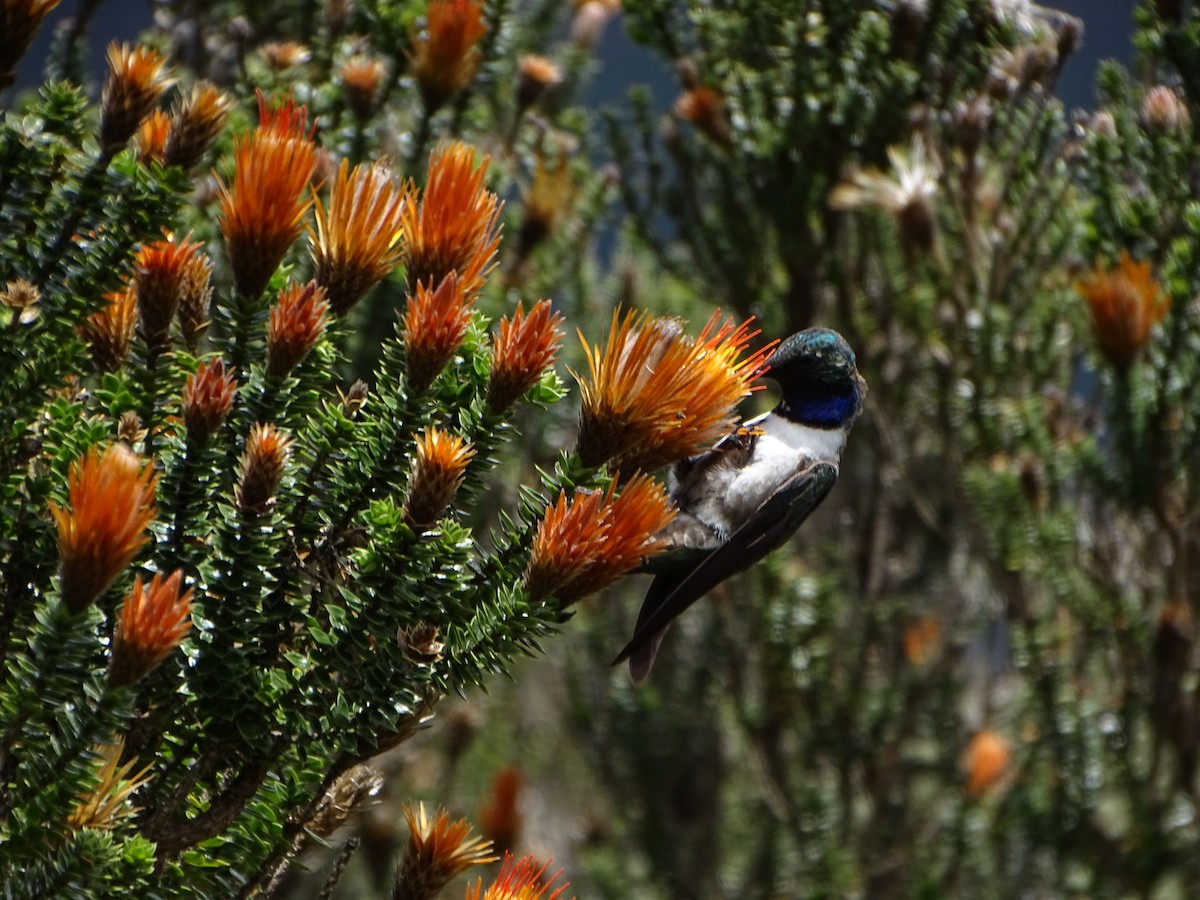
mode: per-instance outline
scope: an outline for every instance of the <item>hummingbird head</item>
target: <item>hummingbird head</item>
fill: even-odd
[[[868,387],[856,369],[856,356],[840,333],[824,328],[809,328],[794,334],[782,341],[770,358],[768,376],[780,385],[782,396],[775,412],[791,421],[814,428],[833,429],[848,427],[860,413]]]

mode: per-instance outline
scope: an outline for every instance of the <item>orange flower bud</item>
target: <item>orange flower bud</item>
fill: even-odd
[[[1092,314],[1093,331],[1102,353],[1119,370],[1127,369],[1148,342],[1152,327],[1164,318],[1170,307],[1170,298],[1162,294],[1159,286],[1151,276],[1149,263],[1135,263],[1127,251],[1122,250],[1117,269],[1107,269],[1098,261],[1092,277],[1076,283],[1076,289],[1089,303]]]
[[[159,109],[155,109],[152,113],[143,120],[139,126],[136,135],[136,145],[139,162],[145,165],[152,161],[162,164],[165,149],[169,136],[171,125],[171,120],[167,113]]]
[[[411,64],[411,70],[427,109],[435,112],[448,100],[470,84],[481,58],[476,45],[487,30],[480,0],[430,0],[427,16],[427,29],[416,41]]]
[[[516,98],[518,110],[523,112],[535,104],[547,90],[560,82],[562,78],[561,69],[554,62],[543,56],[527,55],[519,59]]]
[[[214,85],[207,82],[198,82],[185,98],[176,105],[171,121],[171,128],[162,157],[165,165],[190,169],[200,162],[215,142],[224,126],[232,101]]]
[[[494,862],[498,857],[492,854],[490,843],[478,837],[469,837],[471,827],[464,819],[452,823],[444,810],[439,809],[435,818],[430,820],[422,803],[415,808],[406,805],[402,810],[410,830],[409,840],[402,860],[396,871],[393,896],[421,900],[435,898],[451,880],[472,866]]]
[[[289,436],[272,425],[259,423],[250,430],[242,460],[242,471],[235,493],[238,507],[246,514],[254,516],[264,514],[273,504],[289,456],[292,441]]]
[[[165,581],[161,574],[155,574],[144,590],[141,575],[135,577],[135,583],[125,598],[113,637],[108,675],[113,686],[127,686],[135,684],[160,665],[165,658],[179,646],[191,626],[191,588],[180,593],[182,570],[176,569]]]
[[[307,355],[324,333],[326,327],[328,306],[325,289],[312,281],[302,287],[292,283],[282,290],[269,315],[266,337],[268,374],[281,377],[291,372]]]
[[[100,143],[105,152],[114,152],[125,146],[140,124],[154,109],[163,93],[175,80],[166,69],[166,58],[157,51],[143,46],[132,47],[114,42],[108,48],[109,72],[102,91],[101,108]]]
[[[187,377],[182,397],[181,412],[189,437],[203,444],[221,425],[231,410],[236,393],[237,383],[232,373],[226,375],[224,359],[217,357],[202,362],[194,373]]]
[[[699,131],[721,147],[728,147],[731,142],[731,132],[723,98],[718,92],[708,86],[698,85],[686,91],[676,100],[673,109],[675,115],[693,125]]]
[[[150,463],[144,462],[123,443],[110,445],[102,454],[94,447],[72,465],[68,485],[68,509],[51,502],[51,511],[58,528],[60,567],[60,594],[65,605],[74,613],[83,612],[106,590],[149,540],[146,529],[156,516],[154,497],[157,478]]]
[[[405,519],[415,531],[423,531],[433,526],[453,500],[465,477],[466,468],[476,452],[468,440],[435,428],[431,427],[417,437],[415,457],[409,484],[409,493],[405,506]]]
[[[494,339],[488,390],[488,405],[493,411],[502,412],[538,383],[544,373],[554,362],[561,344],[563,316],[553,311],[551,300],[541,300],[525,315],[520,302],[511,318],[505,317],[501,319]]]
[[[966,790],[969,796],[977,797],[999,781],[1007,770],[1012,755],[1008,742],[1002,735],[990,730],[982,730],[973,737],[965,750],[962,763],[966,776]]]
[[[89,316],[80,327],[81,334],[90,347],[93,361],[99,371],[110,372],[119,370],[128,358],[132,343],[137,317],[137,303],[133,288],[130,284],[122,290],[106,294],[107,305],[99,311]]]
[[[385,66],[381,60],[361,55],[354,55],[344,62],[340,71],[340,77],[349,107],[358,120],[368,119],[374,111],[378,98],[378,94],[385,72]]]
[[[523,827],[523,820],[518,804],[522,783],[521,770],[515,765],[506,765],[497,772],[492,782],[489,802],[482,810],[479,817],[481,833],[490,840],[494,848],[500,852],[511,853],[519,842]]]
[[[462,283],[455,274],[451,272],[434,291],[422,283],[418,284],[415,296],[410,295],[403,317],[407,377],[410,389],[417,393],[426,390],[453,356],[463,339],[470,321],[472,302],[464,293]]]
[[[170,326],[187,292],[195,289],[197,270],[202,273],[205,290],[210,264],[200,251],[200,246],[186,238],[178,242],[172,234],[165,239],[144,245],[138,253],[136,259],[137,272],[134,287],[142,336],[151,347],[162,348],[168,343]]]

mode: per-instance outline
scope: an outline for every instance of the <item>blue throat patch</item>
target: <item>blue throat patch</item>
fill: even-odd
[[[829,429],[842,426],[853,414],[858,402],[854,393],[840,393],[817,391],[793,398],[782,400],[776,410],[786,419],[806,426]]]

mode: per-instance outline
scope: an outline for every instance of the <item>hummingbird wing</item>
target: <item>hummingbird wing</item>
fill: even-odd
[[[755,563],[787,540],[827,495],[838,475],[838,465],[828,462],[814,462],[798,472],[780,486],[725,543],[709,552],[689,571],[664,572],[655,578],[643,603],[633,637],[613,661],[613,666],[630,659],[631,676],[637,684],[646,677],[666,627],[693,603],[722,581]]]

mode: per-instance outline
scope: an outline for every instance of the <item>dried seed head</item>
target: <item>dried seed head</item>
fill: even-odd
[[[182,570],[176,569],[165,581],[161,573],[155,575],[144,589],[140,574],[124,601],[113,638],[108,676],[111,684],[118,687],[135,684],[160,665],[179,645],[191,627],[191,588],[181,592]]]
[[[312,281],[301,287],[292,282],[281,291],[269,314],[266,337],[268,374],[279,377],[288,374],[304,359],[319,340],[325,331],[329,306],[324,288]]]
[[[106,152],[112,153],[124,147],[142,122],[154,109],[163,93],[175,80],[166,69],[166,58],[157,51],[141,45],[131,48],[127,45],[114,42],[108,48],[109,72],[102,91],[101,108],[100,143]]]
[[[415,666],[433,666],[442,658],[442,653],[445,647],[437,626],[421,623],[407,628],[402,626],[398,629],[397,640],[406,659]]]
[[[154,499],[157,477],[150,462],[142,460],[123,443],[115,443],[101,453],[94,447],[72,465],[69,478],[67,509],[52,502],[50,508],[58,529],[60,568],[60,593],[63,603],[74,613],[83,612],[106,590],[149,540],[146,530],[157,514]]]
[[[123,367],[129,356],[137,320],[137,302],[133,287],[129,285],[122,290],[105,294],[106,306],[86,319],[79,328],[83,337],[89,345],[93,361],[99,371],[114,372]]]
[[[181,413],[189,438],[202,444],[219,429],[231,410],[236,393],[237,383],[232,373],[226,374],[223,358],[217,357],[202,362],[194,373],[190,374],[186,380],[182,398]]]
[[[369,386],[361,379],[355,381],[345,393],[339,392],[342,402],[343,411],[347,417],[353,418],[362,407],[369,393]]]
[[[263,514],[273,506],[289,455],[292,441],[289,436],[272,425],[259,423],[253,427],[247,439],[245,451],[243,455],[241,475],[234,494],[239,507],[247,516],[257,516]]]
[[[119,439],[132,449],[134,445],[142,441],[148,432],[143,426],[139,416],[134,410],[127,410],[119,417],[117,432]]]
[[[493,411],[503,412],[540,381],[545,371],[553,365],[562,341],[562,315],[554,312],[551,301],[543,300],[537,303],[526,316],[520,303],[511,317],[502,317],[494,338],[488,388],[488,405]]]
[[[416,40],[410,67],[427,110],[435,111],[470,84],[481,58],[477,43],[487,30],[481,0],[429,0],[426,29]]]
[[[431,427],[416,437],[413,468],[409,483],[409,492],[405,507],[405,519],[414,530],[423,531],[432,527],[442,516],[453,500],[465,477],[466,469],[476,452],[473,447],[465,438]]]
[[[0,301],[12,311],[11,315],[15,316],[18,324],[28,324],[33,322],[39,317],[41,312],[39,304],[41,297],[40,289],[34,284],[22,278],[7,282],[4,292],[0,292]]]
[[[326,794],[319,802],[312,816],[305,828],[320,837],[329,837],[342,825],[351,814],[374,804],[384,784],[384,778],[378,770],[366,765],[358,765],[339,776]]]
[[[164,165],[177,165],[189,170],[199,163],[215,142],[224,126],[232,101],[213,84],[203,81],[196,84],[188,95],[177,104],[171,120],[171,128],[163,153]]]

